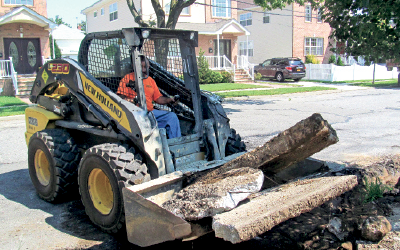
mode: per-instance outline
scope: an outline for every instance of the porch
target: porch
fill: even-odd
[[[254,64],[249,63],[247,56],[243,56],[236,55],[236,65],[228,59],[226,55],[221,55],[219,56],[204,56],[211,70],[220,71],[225,71],[231,73],[233,77],[233,81],[236,82],[254,81]]]
[[[34,81],[36,77],[36,74],[20,74],[15,70],[12,57],[7,60],[0,60],[0,81],[4,83],[0,85],[0,95],[3,91],[3,89],[5,82],[6,84],[7,79],[11,80],[14,90],[16,96],[27,96],[30,94]],[[41,58],[41,65],[44,65],[49,59],[45,59],[43,55]]]

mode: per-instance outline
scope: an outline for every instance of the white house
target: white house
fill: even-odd
[[[77,60],[80,44],[85,35],[84,34],[83,32],[77,29],[71,28],[63,24],[62,24],[55,28],[52,33],[53,37],[61,51],[62,57],[67,57],[72,59]]]

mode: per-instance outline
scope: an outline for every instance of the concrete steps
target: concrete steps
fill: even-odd
[[[29,97],[30,94],[36,77],[36,74],[28,74],[26,75],[19,75],[17,76],[18,88],[19,93],[18,93],[17,97]]]
[[[235,74],[235,82],[253,82],[253,81],[249,75],[247,74],[245,70],[241,69],[236,69]]]

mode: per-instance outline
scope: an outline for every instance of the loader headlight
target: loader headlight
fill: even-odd
[[[190,34],[190,40],[193,40],[195,38],[195,34],[196,33],[192,32]]]
[[[142,30],[142,36],[145,40],[146,39],[148,38],[150,34],[150,30],[144,29],[146,30]]]

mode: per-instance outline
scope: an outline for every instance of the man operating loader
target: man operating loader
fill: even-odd
[[[175,97],[164,97],[160,92],[158,88],[154,79],[149,76],[149,63],[146,57],[142,56],[141,60],[143,83],[145,93],[147,109],[148,111],[153,113],[158,123],[158,128],[165,128],[167,132],[168,138],[173,138],[181,136],[181,132],[178,118],[175,113],[167,111],[154,109],[153,101],[159,104],[163,105],[176,102]],[[137,94],[130,86],[130,81],[135,81],[135,73],[133,72],[124,76],[124,77],[120,82],[117,92],[117,94],[127,101],[133,102]]]

